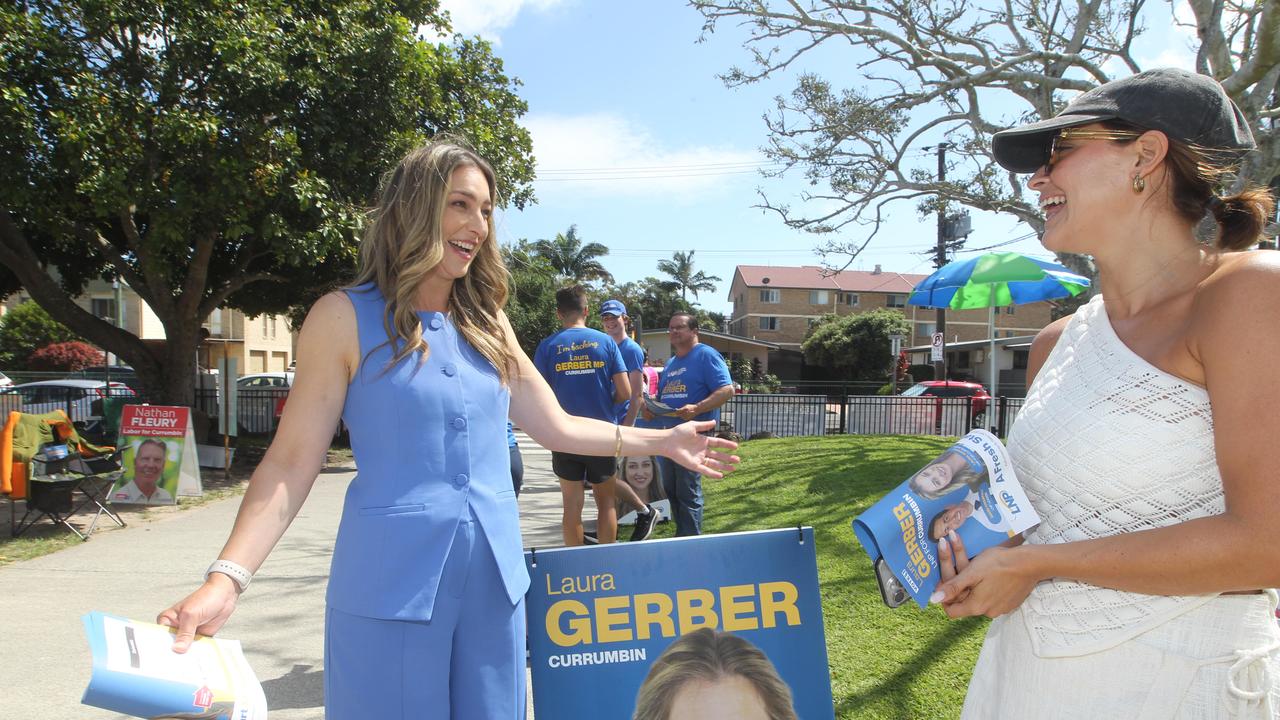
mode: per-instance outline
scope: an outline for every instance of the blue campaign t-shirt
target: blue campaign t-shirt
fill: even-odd
[[[720,388],[733,383],[726,364],[720,353],[708,345],[698,343],[683,357],[673,357],[667,363],[661,377],[657,399],[674,409],[688,404],[700,402]],[[685,421],[677,416],[657,416],[652,420],[643,421],[646,427],[669,428]],[[717,409],[696,416],[695,420],[719,420],[721,411]]]
[[[618,345],[623,359],[624,368],[627,373],[641,369],[644,364],[644,351],[638,343],[628,337],[624,338]],[[622,423],[630,407],[630,400],[615,405],[616,423]],[[633,393],[636,388],[632,388]]]
[[[545,339],[539,344],[534,357],[535,366],[553,390],[562,408],[570,414],[616,423],[613,400],[614,386],[612,378],[616,374],[625,372],[622,356],[616,344],[606,333],[589,328],[575,327],[562,330]]]

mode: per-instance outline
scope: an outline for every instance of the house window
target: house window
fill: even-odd
[[[859,305],[858,294],[849,292],[840,293],[839,303],[852,307]]]
[[[828,290],[811,290],[809,294],[809,303],[812,305],[826,305],[830,303],[830,295]]]
[[[96,317],[102,319],[116,319],[115,304],[114,299],[108,298],[93,298],[91,301],[91,313]]]
[[[778,318],[775,316],[764,316],[759,318],[759,329],[766,331],[774,331],[778,330]]]
[[[886,307],[891,308],[905,308],[907,296],[902,294],[888,294],[886,297]]]
[[[1005,307],[1005,314],[1009,315],[1013,315],[1015,310],[1015,305],[1009,305]]]
[[[932,336],[936,331],[936,322],[932,322],[928,323],[921,323],[917,325],[918,329],[918,336],[931,340]]]
[[[971,367],[970,362],[971,359],[969,351],[959,351],[954,354],[954,367],[960,369],[967,369]]]
[[[777,289],[760,289],[760,302],[765,303],[780,303],[780,291]]]
[[[1028,365],[1029,351],[1023,350],[1015,350],[1013,353],[1013,369],[1018,370],[1026,370]]]

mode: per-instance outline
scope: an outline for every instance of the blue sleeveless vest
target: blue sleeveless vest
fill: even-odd
[[[393,354],[384,326],[386,303],[375,286],[368,284],[346,291],[355,309],[362,358],[358,373],[348,387],[343,414],[349,433],[358,473],[348,489],[333,556],[326,602],[340,611],[371,618],[426,621],[431,617],[441,576],[459,521],[474,513],[498,565],[509,598],[514,605],[528,589],[529,579],[523,558],[516,499],[512,487],[506,437],[509,395],[492,364],[466,342],[446,313],[419,312],[429,353],[425,363],[419,351],[388,367]]]

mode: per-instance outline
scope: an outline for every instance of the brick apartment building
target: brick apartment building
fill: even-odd
[[[936,328],[936,310],[907,305],[907,299],[915,286],[928,276],[883,271],[878,264],[873,271],[845,271],[828,275],[818,266],[795,267],[738,265],[728,295],[734,306],[728,328],[731,334],[777,344],[784,349],[798,351],[812,323],[826,314],[856,314],[879,308],[899,309],[912,323],[913,335],[905,340],[904,346],[927,344]],[[1051,321],[1051,307],[1047,302],[998,309],[995,325],[997,338],[1033,335]],[[988,339],[988,310],[949,311],[946,316],[947,343],[956,343]]]

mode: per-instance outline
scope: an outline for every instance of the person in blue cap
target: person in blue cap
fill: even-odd
[[[727,473],[738,459],[718,451],[735,445],[700,435],[711,423],[689,423],[664,432],[617,426],[609,404],[605,422],[566,414],[519,344],[504,311],[509,278],[494,236],[493,208],[497,201],[497,179],[487,160],[455,142],[437,141],[411,151],[383,181],[381,197],[364,234],[355,285],[324,296],[311,310],[301,331],[295,382],[276,436],[250,482],[229,538],[198,590],[161,612],[156,621],[176,629],[173,650],[185,653],[197,632],[212,636],[227,621],[256,572],[302,506],[317,477],[330,438],[340,416],[349,430],[358,473],[349,485],[335,544],[326,598],[324,692],[328,720],[447,718],[458,720],[523,720],[526,715],[525,593],[528,586],[505,430],[508,417],[549,450],[595,456],[662,454],[702,473]]]
[[[600,314],[605,331],[618,346],[621,353],[631,389],[630,398],[616,406],[615,410],[619,423],[628,426],[634,425],[642,404],[647,382],[644,372],[645,350],[628,335],[628,317],[625,304],[617,299],[609,299],[602,304]],[[617,497],[621,504],[636,510],[636,522],[630,538],[631,542],[641,541],[650,537],[659,518],[659,513],[637,495],[630,485],[619,481],[616,485]]]

